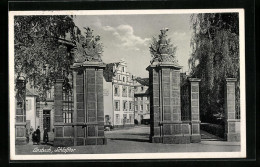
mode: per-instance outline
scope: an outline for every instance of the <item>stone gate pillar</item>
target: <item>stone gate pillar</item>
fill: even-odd
[[[78,65],[72,65],[73,70],[74,94],[74,112],[73,117],[74,117],[73,121],[74,129],[74,145],[101,145],[106,144],[106,139],[104,136],[104,116],[103,83],[103,70],[106,66],[102,63],[96,62],[88,62]]]
[[[190,86],[190,106],[191,124],[191,141],[192,143],[196,143],[201,141],[200,128],[200,119],[199,102],[199,82],[202,80],[195,78],[189,78]]]
[[[176,65],[170,62],[155,62],[146,69],[149,71],[150,93],[151,113],[150,138],[151,142],[156,143],[174,144],[183,143],[190,143],[190,131],[189,124],[181,122],[180,87],[180,72],[181,66]]]
[[[16,84],[17,90],[16,101],[16,105],[15,122],[15,144],[26,144],[26,111],[25,107],[26,99],[26,84],[24,79],[17,79]]]
[[[74,144],[73,135],[74,137],[73,124],[71,123],[64,123],[63,108],[63,84],[64,80],[62,79],[57,79],[55,83],[54,90],[54,141],[53,145],[56,146],[70,146],[74,145]]]
[[[237,80],[236,78],[226,78],[225,95],[225,139],[228,141],[240,141],[240,119],[236,119],[236,115],[235,100],[235,84]]]

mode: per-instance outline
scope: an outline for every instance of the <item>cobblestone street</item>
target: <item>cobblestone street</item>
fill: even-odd
[[[107,145],[99,145],[95,146],[91,145],[87,146],[75,146],[69,147],[74,151],[65,153],[68,154],[93,154],[122,153],[149,153],[172,152],[231,152],[240,151],[240,143],[236,142],[227,142],[216,139],[213,140],[214,136],[202,131],[202,139],[201,143],[181,144],[161,144],[149,143],[149,138],[150,126],[137,126],[131,128],[115,130],[104,132],[107,139]],[[51,154],[49,153],[57,154],[57,153],[61,154],[66,152],[54,152],[58,148],[51,146],[51,142],[47,145],[33,145],[30,143],[27,145],[16,145],[16,154]],[[35,152],[32,150],[41,150],[42,148],[51,150],[53,152],[41,152],[37,151]]]

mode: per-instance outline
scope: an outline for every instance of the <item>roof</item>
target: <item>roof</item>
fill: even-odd
[[[143,78],[137,77],[135,80],[142,85],[147,86],[149,86],[149,78]]]
[[[29,90],[26,88],[26,96],[37,96],[37,94],[33,93]]]

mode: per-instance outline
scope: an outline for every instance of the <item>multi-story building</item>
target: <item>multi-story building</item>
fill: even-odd
[[[105,125],[110,124],[115,127],[133,126],[134,124],[134,94],[133,75],[130,74],[127,70],[127,66],[126,62],[123,59],[119,62],[118,62],[107,64],[106,68],[104,72],[104,78],[106,82],[104,82],[104,103]],[[110,105],[111,103],[112,101],[112,105]]]
[[[36,130],[39,125],[40,129],[40,130],[42,134],[43,134],[44,129],[47,128],[48,132],[53,132],[54,126],[54,90],[53,88],[46,92],[46,100],[44,101],[40,100],[38,95],[33,88],[31,88],[27,84],[26,93],[26,128],[28,129],[33,128],[33,130]],[[42,137],[43,135],[41,135],[41,139]]]
[[[150,117],[150,107],[149,88],[149,78],[141,78],[137,77],[134,81],[134,97],[135,107],[134,111],[136,123],[141,124],[145,124],[149,123]]]

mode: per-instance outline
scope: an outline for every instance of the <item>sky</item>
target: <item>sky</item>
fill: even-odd
[[[145,69],[150,65],[151,57],[149,49],[150,44],[153,37],[159,38],[158,37],[162,28],[168,28],[167,37],[171,39],[172,43],[177,46],[176,57],[180,66],[183,66],[182,72],[188,71],[188,60],[191,54],[190,41],[192,33],[190,26],[190,14],[155,14],[143,15],[137,14],[139,15],[78,15],[73,18],[75,23],[84,33],[85,31],[82,27],[89,27],[94,30],[92,35],[100,35],[104,47],[102,59],[104,63],[118,62],[123,58],[127,63],[128,71],[132,74],[139,77],[148,77],[148,71]]]

